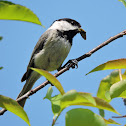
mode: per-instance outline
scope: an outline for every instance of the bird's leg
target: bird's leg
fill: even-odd
[[[73,60],[69,60],[64,66],[60,67],[57,69],[58,71],[66,67],[67,67],[72,64],[71,68],[73,68],[74,70],[75,67],[78,68],[78,61],[75,59],[71,59]]]
[[[72,64],[71,68],[74,68],[72,69],[77,68],[78,68],[78,61],[75,59],[71,59],[73,60],[69,60],[64,66],[66,67],[70,65],[71,64]]]

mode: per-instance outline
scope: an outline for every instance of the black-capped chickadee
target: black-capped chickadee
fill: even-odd
[[[78,33],[80,33],[83,38],[86,39],[86,32],[82,29],[80,24],[76,21],[72,19],[67,18],[63,18],[55,21],[53,23],[47,30],[40,38],[37,43],[32,53],[30,61],[28,65],[26,73],[23,76],[21,80],[22,82],[26,80],[26,82],[23,88],[18,96],[18,98],[20,97],[30,90],[32,90],[31,89],[36,81],[40,78],[40,74],[28,68],[30,67],[43,69],[47,71],[53,71],[61,67],[61,66],[63,62],[67,56],[71,48],[72,44],[72,40],[74,36]],[[23,107],[24,107],[25,101],[27,100],[24,100],[19,102],[19,104]]]

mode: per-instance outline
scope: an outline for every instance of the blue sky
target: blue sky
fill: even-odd
[[[39,38],[44,31],[51,25],[54,20],[61,18],[71,18],[76,20],[80,23],[82,27],[87,33],[87,39],[85,42],[79,34],[74,38],[73,42],[73,46],[68,56],[64,62],[66,62],[70,59],[73,59],[78,57],[89,51],[107,39],[126,29],[126,9],[122,3],[117,0],[107,0],[103,1],[99,0],[92,1],[82,0],[75,1],[67,0],[61,1],[57,0],[53,1],[49,0],[44,1],[38,0],[37,1],[33,0],[22,0],[18,1],[14,0],[12,2],[26,6],[32,10],[39,18],[42,23],[46,28],[44,28],[35,24],[25,22],[13,21],[8,21],[0,20],[0,36],[3,36],[3,39],[0,43],[0,65],[4,67],[4,69],[0,71],[0,94],[11,97],[11,98],[15,99],[22,88],[24,84],[20,81],[22,76],[26,70],[33,49]],[[88,92],[95,96],[101,79],[103,78],[112,72],[112,70],[96,72],[85,76],[85,74],[98,65],[105,62],[109,60],[117,59],[126,57],[125,53],[126,41],[126,36],[115,41],[98,51],[90,57],[78,63],[79,67],[78,69],[72,69],[61,76],[57,78],[63,86],[66,92],[72,89],[76,89],[77,91]],[[43,100],[49,86],[49,85],[34,95],[30,97],[25,106],[25,110],[29,117],[32,126],[50,126],[52,122],[53,115],[51,111],[51,103],[47,100]],[[3,126],[9,126],[10,124],[13,126],[27,126],[27,124],[18,117],[10,112],[6,112],[0,119],[0,124]],[[124,116],[126,113],[126,107],[124,106],[121,98],[113,99],[111,103],[116,110]],[[65,109],[57,121],[56,126],[65,126],[65,113],[75,107],[70,107]],[[116,114],[108,111],[106,111],[106,117],[107,119]],[[122,123],[123,125],[126,124],[126,118],[122,119],[116,119],[116,121]],[[46,79],[43,77],[33,86],[35,87],[44,81]],[[98,113],[97,109],[89,107],[82,107],[85,108],[89,108],[94,112]],[[55,87],[53,87],[54,92],[53,94],[55,95],[59,93]],[[55,71],[51,73],[55,73]]]

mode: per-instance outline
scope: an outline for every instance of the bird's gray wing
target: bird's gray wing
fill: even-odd
[[[24,74],[21,80],[21,82],[22,82],[28,79],[32,72],[32,70],[28,68],[33,67],[35,67],[34,62],[34,55],[38,53],[39,51],[43,49],[44,45],[48,38],[50,34],[50,31],[52,30],[48,30],[44,33],[43,34],[38,41],[36,45],[37,46],[35,46],[30,59],[27,69],[26,73]]]

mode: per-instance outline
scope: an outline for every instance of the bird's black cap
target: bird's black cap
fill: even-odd
[[[68,18],[64,18],[56,20],[52,23],[54,23],[56,21],[66,21],[70,23],[74,26],[76,26],[81,27],[80,23],[79,23],[76,21],[72,19]]]

